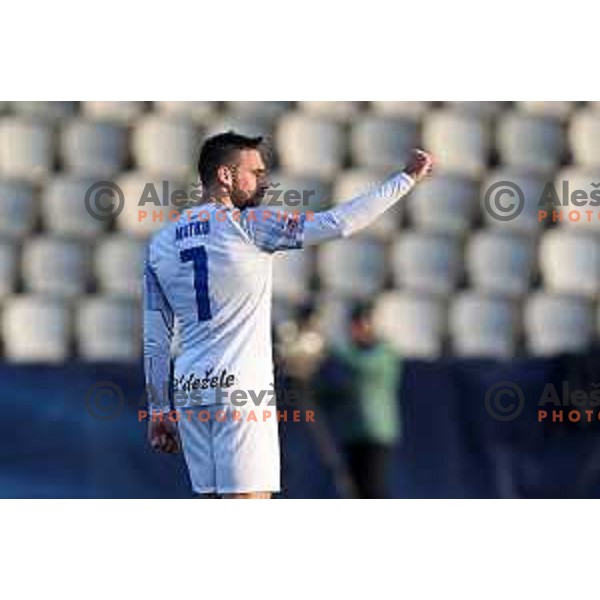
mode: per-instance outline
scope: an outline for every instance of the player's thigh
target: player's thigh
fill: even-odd
[[[216,409],[213,425],[213,440],[216,471],[217,492],[226,496],[248,494],[269,495],[280,490],[280,456],[278,426],[275,408],[237,407],[228,406]]]
[[[206,409],[196,409],[185,414],[185,418],[181,418],[178,426],[180,435],[183,454],[188,470],[194,494],[205,497],[209,497],[217,492],[216,486],[215,465],[213,450],[210,414]]]

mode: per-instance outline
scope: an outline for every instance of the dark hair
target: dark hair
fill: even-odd
[[[372,316],[374,311],[374,307],[373,303],[368,301],[362,302],[357,302],[351,307],[350,314],[350,321],[353,323],[364,320],[369,320]]]
[[[263,141],[263,136],[253,137],[248,137],[228,130],[227,132],[215,135],[206,140],[201,149],[197,167],[201,182],[203,186],[208,186],[213,183],[216,176],[216,172],[219,166],[228,163],[234,159],[235,153],[241,150],[250,149],[259,150]]]
[[[307,301],[299,305],[296,311],[296,320],[299,325],[303,326],[310,322],[310,321],[317,313],[315,304],[311,301]]]

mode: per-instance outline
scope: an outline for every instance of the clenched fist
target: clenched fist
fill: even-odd
[[[433,158],[431,154],[422,150],[416,149],[412,151],[404,171],[414,179],[418,183],[431,173],[433,166]]]
[[[168,453],[176,453],[180,451],[180,441],[176,425],[167,419],[167,415],[163,414],[161,420],[155,420],[151,419],[148,424],[148,440],[153,450]]]

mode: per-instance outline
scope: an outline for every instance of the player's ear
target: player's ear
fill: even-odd
[[[233,181],[233,175],[230,167],[226,165],[220,165],[217,170],[217,180],[219,184],[228,186],[232,185]]]

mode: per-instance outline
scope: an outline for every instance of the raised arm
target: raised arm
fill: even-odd
[[[317,213],[303,223],[303,245],[308,246],[335,239],[349,236],[368,226],[393,205],[412,190],[414,186],[431,172],[433,164],[432,156],[423,150],[414,150],[404,171],[389,178],[379,185],[371,189],[362,195],[341,204],[329,210]]]
[[[334,239],[346,237],[366,227],[409,192],[420,181],[430,173],[433,163],[431,155],[421,150],[413,150],[407,165],[403,172],[391,177],[362,195],[326,211],[313,213],[308,219],[306,212],[299,215],[290,214],[281,219],[279,213],[266,209],[242,211],[238,220],[240,228],[261,249],[270,253],[278,251],[292,250]]]

